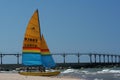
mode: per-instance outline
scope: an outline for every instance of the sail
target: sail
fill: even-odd
[[[36,10],[32,16],[27,26],[27,27],[24,38],[23,44],[22,59],[22,64],[24,65],[31,66],[38,65],[42,65],[41,56],[41,39],[39,38],[41,38],[40,34],[41,36],[40,32],[40,28],[39,17],[38,10]]]
[[[55,66],[55,63],[52,57],[52,55],[51,55],[48,47],[43,35],[42,34],[41,41],[41,53],[42,57],[40,58],[42,58],[42,62],[44,67],[50,68]]]

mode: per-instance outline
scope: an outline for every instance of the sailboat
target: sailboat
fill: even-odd
[[[41,35],[40,25],[39,16],[38,10],[36,10],[32,16],[27,26],[24,38],[22,52],[22,64],[27,67],[36,67],[40,66],[41,68],[41,66],[45,68],[50,68],[48,69],[55,67],[56,64],[55,63],[53,59],[51,54],[44,37],[45,36]],[[23,71],[18,73],[22,75],[38,76],[52,76],[60,74],[60,71],[52,70],[54,71]]]

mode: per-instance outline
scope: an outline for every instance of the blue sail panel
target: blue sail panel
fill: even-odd
[[[43,64],[43,66],[49,68],[55,67],[56,64],[55,63],[51,55],[42,55],[42,59],[41,57]]]
[[[39,54],[27,53],[23,53],[22,56],[22,64],[27,66],[31,66],[42,65],[41,59],[41,55]]]

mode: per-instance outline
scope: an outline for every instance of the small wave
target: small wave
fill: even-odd
[[[113,73],[120,73],[120,70],[111,70],[108,72]]]
[[[104,69],[101,71],[97,71],[97,73],[109,73],[110,69]]]
[[[97,73],[120,73],[120,70],[112,70],[108,69],[104,69],[101,71],[97,71]]]
[[[93,80],[102,80],[104,79],[100,79],[96,78]]]
[[[80,72],[87,74],[90,72],[84,70]]]
[[[63,73],[71,73],[76,71],[73,69],[68,69],[62,72]]]

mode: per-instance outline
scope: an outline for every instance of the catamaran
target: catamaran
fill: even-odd
[[[27,26],[25,34],[23,43],[22,58],[22,64],[27,67],[27,69],[31,67],[31,69],[34,67],[35,70],[31,70],[29,72],[28,70],[24,71],[20,71],[19,74],[25,75],[38,76],[52,76],[57,75],[61,72],[59,71],[54,70],[50,71],[47,71],[43,69],[50,68],[48,69],[55,67],[56,64],[55,63],[53,59],[49,49],[43,35],[41,35],[40,25],[39,16],[38,10],[36,10],[32,16]],[[36,70],[37,68],[40,70]]]

